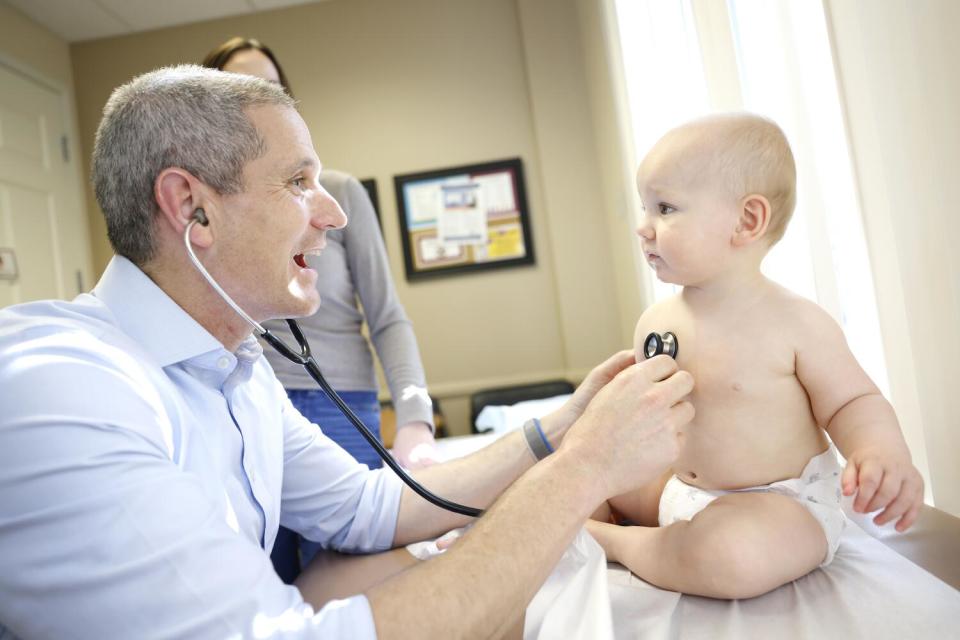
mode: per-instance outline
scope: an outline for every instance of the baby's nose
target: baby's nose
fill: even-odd
[[[653,224],[648,216],[643,216],[636,230],[637,235],[644,239],[651,240],[655,237],[655,232]]]

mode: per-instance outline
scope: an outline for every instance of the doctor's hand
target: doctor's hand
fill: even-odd
[[[599,365],[592,369],[568,400],[561,407],[544,418],[542,422],[550,441],[555,444],[559,443],[563,436],[573,423],[582,416],[587,407],[596,394],[620,372],[635,363],[635,356],[633,350],[624,350],[615,354]]]
[[[896,519],[895,529],[899,532],[904,532],[914,523],[923,504],[923,478],[910,460],[909,452],[880,447],[861,447],[849,456],[842,478],[843,494],[847,496],[857,494],[853,504],[854,512],[867,513],[884,509],[872,519],[879,527]]]
[[[416,469],[430,466],[439,462],[439,455],[436,449],[434,436],[429,425],[424,422],[411,422],[398,427],[392,449],[392,453],[396,460],[404,467],[408,469]]]
[[[661,355],[622,369],[596,393],[581,417],[570,429],[562,443],[561,450],[577,457],[592,473],[604,495],[603,499],[635,489],[659,477],[677,457],[680,449],[681,430],[694,418],[694,408],[686,399],[694,385],[693,376],[679,369],[675,361],[667,355]],[[616,356],[597,369],[616,370],[620,361]]]

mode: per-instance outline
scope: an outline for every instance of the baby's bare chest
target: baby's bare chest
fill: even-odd
[[[685,481],[709,488],[736,488],[754,486],[793,476],[814,455],[823,448],[806,392],[797,376],[796,361],[797,344],[785,322],[773,323],[774,314],[760,310],[735,317],[731,314],[717,314],[712,318],[698,317],[680,308],[680,312],[645,317],[637,332],[673,332],[678,338],[678,365],[694,376],[695,386],[689,398],[696,411],[693,421],[683,429],[685,445],[676,463],[676,471]]]
[[[751,405],[768,406],[783,395],[794,397],[798,389],[803,392],[795,372],[795,350],[788,336],[771,327],[758,326],[746,321],[702,320],[687,314],[680,314],[655,319],[648,330],[662,334],[668,331],[676,335],[678,345],[677,360],[679,367],[693,374],[695,381],[694,400],[697,409],[739,407],[747,410]]]

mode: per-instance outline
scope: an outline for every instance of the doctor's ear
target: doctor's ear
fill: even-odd
[[[731,240],[734,246],[746,246],[763,237],[770,223],[771,213],[771,205],[765,196],[757,194],[751,194],[744,197],[741,201],[739,216],[735,230]]]
[[[187,225],[194,219],[198,219],[199,224],[195,225],[191,231],[190,238],[194,246],[201,248],[209,247],[213,241],[205,208],[207,190],[204,184],[189,172],[178,167],[172,167],[162,170],[154,183],[154,193],[159,210],[161,225],[165,225],[178,236],[182,236]]]

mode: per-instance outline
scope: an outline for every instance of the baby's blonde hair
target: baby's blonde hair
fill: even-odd
[[[788,140],[778,125],[771,120],[751,113],[733,113],[710,116],[685,124],[671,132],[691,137],[688,149],[707,154],[701,169],[717,177],[734,198],[738,199],[750,194],[763,195],[771,204],[771,217],[766,234],[770,247],[782,238],[793,212],[796,201],[796,166]]]

